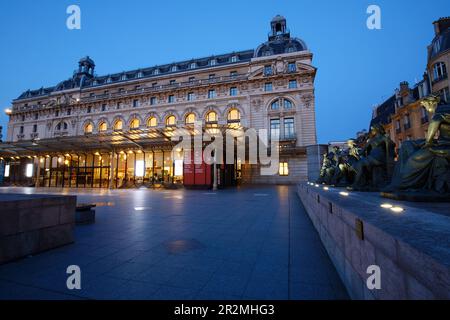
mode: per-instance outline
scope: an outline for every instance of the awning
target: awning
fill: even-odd
[[[155,150],[170,149],[178,143],[177,141],[172,141],[171,137],[175,134],[175,130],[183,130],[191,134],[195,134],[194,127],[174,128],[157,128],[138,129],[127,131],[116,131],[108,133],[88,134],[77,136],[56,136],[51,138],[5,142],[0,143],[0,157],[24,156],[84,152],[84,151],[101,152],[106,152],[138,149]],[[229,130],[235,130],[226,125],[205,130],[219,130],[223,133]]]

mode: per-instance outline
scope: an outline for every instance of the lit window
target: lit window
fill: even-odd
[[[93,125],[90,123],[88,123],[84,128],[84,133],[87,134],[92,133],[93,129]]]
[[[240,124],[240,112],[236,109],[231,109],[228,113],[228,119],[227,117],[228,124],[235,126],[239,126]]]
[[[237,88],[235,87],[231,87],[230,90],[230,96],[236,96],[237,94]]]
[[[33,175],[33,165],[34,164],[30,163],[26,165],[26,177],[31,178]]]
[[[217,114],[215,111],[212,111],[208,112],[205,119],[207,124],[210,125],[218,124],[217,123],[218,119]]]
[[[264,89],[266,92],[271,91],[272,91],[272,83],[265,83]]]
[[[4,177],[9,177],[10,175],[10,164],[6,164],[5,166]]]
[[[103,121],[103,122],[100,123],[98,127],[98,131],[101,132],[105,132],[107,129],[107,123]]]
[[[118,131],[123,129],[123,121],[121,120],[117,120],[114,125],[114,130]]]
[[[211,99],[216,97],[216,92],[213,88],[212,90],[209,90],[208,93],[208,98]]]
[[[195,115],[194,113],[190,113],[186,116],[185,121],[185,122],[188,126],[188,124],[194,124],[195,120]]]
[[[139,177],[143,177],[144,176],[145,170],[144,161],[142,160],[137,160],[136,163],[135,176]]]
[[[279,175],[282,176],[288,176],[289,174],[288,162],[280,162],[279,165]]]
[[[132,120],[130,124],[130,129],[135,129],[139,128],[140,124],[140,123],[139,119],[136,119],[136,118]]]
[[[166,120],[166,125],[169,126],[174,126],[176,123],[176,119],[174,115],[169,116]]]
[[[156,127],[157,125],[157,121],[156,117],[150,117],[147,122],[147,126],[150,127]]]

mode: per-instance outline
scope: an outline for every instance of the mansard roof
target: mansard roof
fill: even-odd
[[[144,68],[101,76],[95,76],[91,78],[81,77],[75,72],[72,78],[62,81],[53,87],[41,88],[37,90],[28,90],[22,93],[16,100],[24,99],[47,95],[54,92],[66,90],[83,87],[90,87],[141,78],[146,78],[157,77],[163,75],[175,74],[190,70],[196,70],[215,66],[230,65],[242,62],[250,61],[254,54],[254,50],[244,50],[246,51],[233,52],[226,54],[182,61],[163,65]],[[89,58],[90,63],[94,65],[94,61]],[[235,60],[231,59],[235,56]]]

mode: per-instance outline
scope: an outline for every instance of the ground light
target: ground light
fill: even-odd
[[[349,196],[349,193],[347,192],[341,191],[339,194],[343,196]]]
[[[390,208],[390,210],[396,213],[400,213],[404,211],[404,209],[400,207],[397,206],[395,207]]]
[[[390,209],[393,208],[393,205],[388,203],[384,203],[379,206],[386,209]]]
[[[329,187],[325,187],[327,186],[323,187],[323,190],[328,191],[329,189]]]

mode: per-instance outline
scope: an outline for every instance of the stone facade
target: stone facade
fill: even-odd
[[[209,112],[214,111],[217,115],[217,125],[229,125],[231,112],[235,109],[240,125],[245,128],[264,129],[270,131],[277,121],[281,144],[287,145],[288,152],[280,155],[289,165],[289,176],[261,178],[243,171],[244,181],[294,183],[307,178],[305,147],[316,143],[314,82],[316,70],[312,65],[312,54],[301,40],[291,37],[286,27],[286,20],[278,15],[271,23],[272,31],[268,40],[255,50],[250,50],[142,69],[99,77],[94,75],[95,63],[88,57],[80,60],[78,69],[73,78],[62,82],[55,87],[25,92],[13,102],[7,132],[7,141],[11,143],[29,140],[51,139],[69,136],[93,135],[151,127],[164,129],[174,117],[176,127],[184,127],[192,117],[206,124]]]

